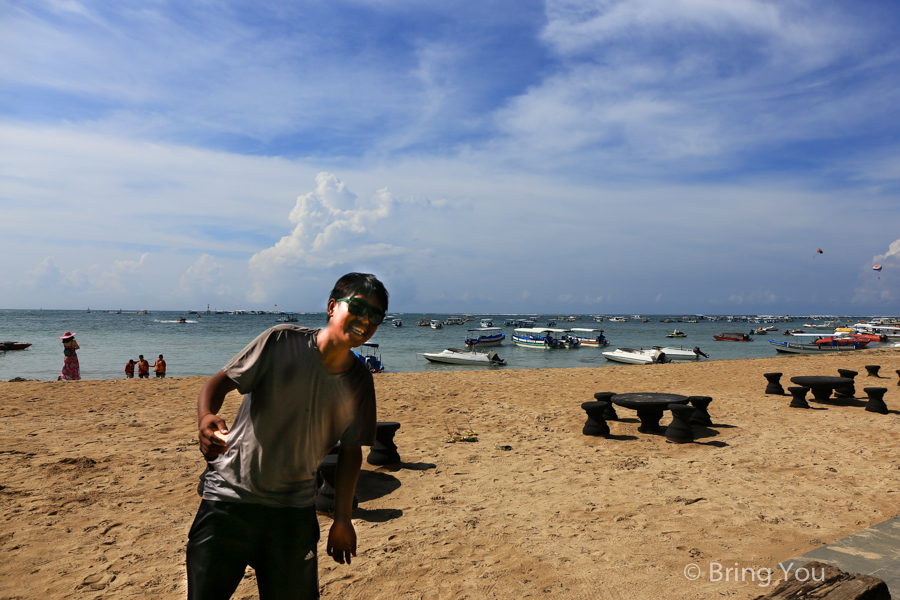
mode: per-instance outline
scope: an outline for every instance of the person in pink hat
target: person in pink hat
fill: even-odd
[[[67,331],[60,338],[64,347],[64,364],[62,369],[61,376],[57,379],[69,381],[81,379],[79,362],[76,351],[81,348],[76,341],[73,333]]]

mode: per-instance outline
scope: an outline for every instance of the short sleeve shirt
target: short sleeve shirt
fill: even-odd
[[[267,505],[304,507],[314,504],[316,486],[315,475],[318,465],[338,441],[347,446],[371,445],[374,440],[376,417],[375,393],[372,375],[362,361],[356,361],[348,371],[336,375],[327,372],[316,344],[317,331],[284,323],[265,331],[229,362],[223,369],[244,397],[227,439],[228,450],[211,461],[204,477],[204,499],[259,503]]]

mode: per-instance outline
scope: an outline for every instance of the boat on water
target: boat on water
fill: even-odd
[[[444,324],[449,325],[462,325],[465,323],[465,319],[461,317],[451,316],[446,319]]]
[[[395,327],[402,327],[403,325],[402,320],[398,318],[396,318],[392,320],[392,326]]]
[[[500,345],[505,338],[505,335],[500,327],[484,327],[476,329],[469,329],[466,337],[465,344],[468,347],[481,346]]]
[[[450,348],[438,353],[419,353],[430,362],[465,365],[498,366],[506,365],[506,361],[502,359],[493,351],[485,353],[480,353],[473,350],[463,350]]]
[[[367,342],[361,345],[361,351],[358,352],[354,350],[354,354],[361,360],[372,373],[379,373],[384,371],[384,367],[382,362],[378,344],[376,343]]]
[[[285,323],[298,322],[298,317],[294,316],[293,312],[285,311],[274,321],[277,323]]]
[[[790,354],[826,354],[838,352],[851,351],[862,349],[859,344],[847,345],[828,345],[806,344],[783,341],[769,340],[769,343],[775,347],[776,352]]]
[[[763,334],[771,332],[778,331],[778,328],[773,326],[762,326],[764,327],[759,327],[754,330],[755,334]]]
[[[548,348],[552,349],[567,348],[574,348],[580,346],[580,341],[569,333],[568,329],[546,328],[518,328],[514,330],[512,338],[514,342],[517,346],[533,348]]]
[[[823,322],[816,322],[804,324],[803,327],[807,329],[825,330],[832,331],[841,325],[840,320],[827,320]]]
[[[427,327],[431,324],[431,320],[426,318],[422,318],[417,321],[417,326],[423,326]]]
[[[152,314],[150,311],[145,309],[141,309],[137,314],[144,315]]]
[[[187,321],[188,320],[184,317],[177,319],[177,323],[186,323]]]
[[[626,364],[656,364],[667,361],[667,359],[664,353],[657,349],[647,349],[618,348],[612,351],[601,353],[605,358],[610,361]]]
[[[753,340],[748,334],[738,333],[721,333],[713,336],[715,340],[720,341],[727,341],[748,342]]]
[[[688,336],[682,331],[675,329],[672,334],[668,334],[664,337],[669,338],[684,338]]]
[[[480,324],[482,328],[489,328],[493,327],[493,320],[489,318],[485,318],[481,319]]]
[[[442,329],[443,325],[443,323],[439,320],[431,320],[430,323],[430,327],[433,329]]]
[[[708,355],[701,351],[699,347],[695,347],[689,350],[682,347],[677,348],[673,347],[667,347],[653,346],[653,349],[663,352],[669,361],[678,361],[699,360],[701,356],[709,359]]]
[[[578,340],[580,344],[588,346],[605,347],[609,345],[609,341],[604,335],[604,331],[600,329],[576,328],[569,329],[570,335]]]
[[[32,345],[31,343],[18,342],[10,341],[4,341],[0,343],[0,351],[9,351],[22,350],[26,349]]]
[[[626,317],[622,317],[617,316],[613,317],[609,317],[608,321],[613,322],[627,322],[628,320]]]

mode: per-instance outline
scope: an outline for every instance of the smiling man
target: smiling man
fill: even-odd
[[[351,350],[369,340],[384,319],[389,296],[383,284],[371,274],[351,273],[338,280],[328,299],[326,328],[318,330],[287,324],[278,325],[262,333],[204,385],[198,397],[199,446],[209,465],[201,478],[202,500],[189,534],[187,549],[188,599],[207,600],[229,599],[240,582],[247,564],[255,569],[261,600],[319,597],[316,554],[319,531],[315,510],[316,470],[320,461],[340,441],[335,490],[335,514],[325,550],[336,562],[349,564],[356,553],[356,534],[351,522],[352,500],[362,460],[361,446],[374,442],[376,406],[372,375]],[[244,395],[231,431],[218,414],[227,393],[236,389]]]

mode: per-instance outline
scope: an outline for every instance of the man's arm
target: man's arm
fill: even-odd
[[[326,549],[328,555],[341,564],[351,564],[351,556],[356,556],[356,534],[351,519],[353,497],[362,461],[362,452],[360,446],[347,446],[341,445],[338,456],[337,468],[335,478],[335,502],[334,521],[329,533]]]
[[[223,441],[214,436],[217,431],[227,435],[228,429],[224,420],[217,416],[217,412],[221,409],[225,396],[230,392],[237,389],[237,385],[225,375],[224,371],[219,371],[205,383],[199,394],[197,406],[198,414],[198,436],[202,454],[208,458],[212,458],[226,451],[227,447]]]

